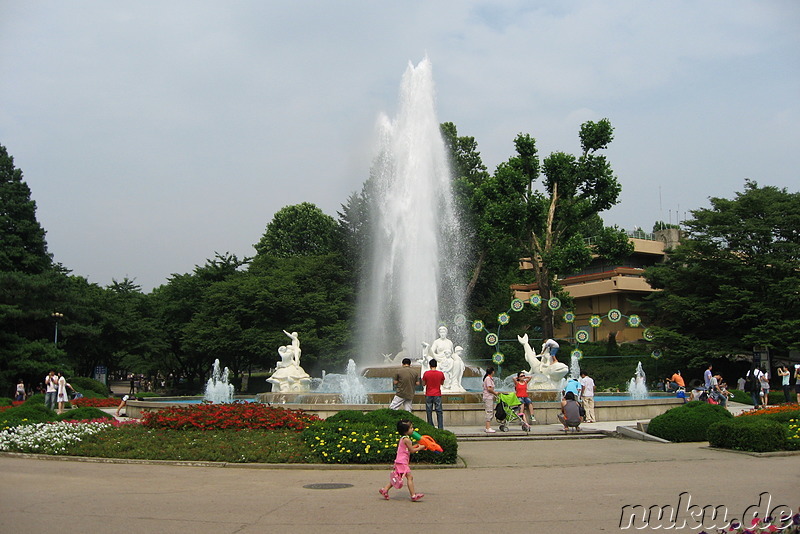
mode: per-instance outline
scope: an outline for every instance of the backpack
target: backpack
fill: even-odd
[[[747,379],[744,386],[746,392],[756,392],[760,391],[761,387],[759,377],[753,369]]]

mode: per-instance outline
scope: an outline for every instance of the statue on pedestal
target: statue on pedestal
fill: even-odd
[[[276,366],[276,371],[266,380],[272,384],[272,392],[301,392],[310,390],[311,378],[300,365],[300,358],[301,352],[298,332],[287,333],[284,329],[284,333],[292,340],[291,345],[282,346],[278,348],[278,352],[280,359]]]

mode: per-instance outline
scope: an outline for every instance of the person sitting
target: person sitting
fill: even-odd
[[[568,431],[570,427],[575,429],[576,431],[580,431],[579,427],[583,419],[580,413],[580,406],[576,400],[572,391],[566,393],[561,402],[561,413],[557,414],[558,419],[562,423],[564,432]]]

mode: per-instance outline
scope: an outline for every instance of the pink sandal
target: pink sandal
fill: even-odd
[[[424,494],[422,493],[416,493],[411,497],[411,501],[414,502],[416,502],[420,500],[424,497]]]
[[[390,498],[388,492],[384,488],[380,488],[379,491],[379,492],[383,497],[385,500],[389,500]]]

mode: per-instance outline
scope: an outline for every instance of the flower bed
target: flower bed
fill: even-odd
[[[71,400],[72,405],[80,407],[114,408],[115,408],[121,403],[120,399],[112,398],[94,398],[82,397],[82,398]]]
[[[210,430],[231,429],[266,430],[284,429],[302,431],[310,423],[321,420],[316,415],[300,410],[290,410],[278,407],[272,407],[258,403],[235,402],[227,404],[202,404],[170,407],[156,412],[147,412],[142,419],[142,424],[147,427],[179,430],[190,429]]]
[[[56,455],[67,453],[67,449],[70,444],[79,442],[85,437],[112,428],[113,424],[106,422],[81,422],[77,423],[69,422],[56,422],[54,423],[36,423],[31,425],[17,426],[0,433],[0,451],[52,454]]]

